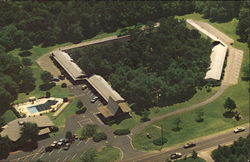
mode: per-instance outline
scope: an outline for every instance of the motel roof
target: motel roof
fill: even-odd
[[[108,83],[108,82],[105,81],[104,78],[99,75],[94,75],[86,79],[92,87],[94,87],[97,92],[103,97],[106,102],[108,102],[110,96],[115,102],[125,101],[124,100],[124,98],[123,98],[113,89],[112,88]]]
[[[209,69],[206,74],[205,79],[221,80],[221,76],[226,55],[227,51],[227,46],[220,43],[220,44],[217,45],[213,47],[212,52],[210,56],[211,63]]]
[[[123,102],[118,104],[112,100],[110,98],[108,101],[108,105],[106,105],[98,107],[98,109],[102,115],[106,118],[110,117],[115,116],[117,112],[119,109],[124,113],[125,113],[131,112],[131,110],[129,106],[128,107],[127,103]]]
[[[82,78],[86,76],[86,75],[74,61],[68,54],[68,53],[58,50],[54,51],[53,50],[53,55],[52,55],[55,59],[64,69],[71,77],[74,81],[81,80],[82,80]]]
[[[19,118],[10,122],[4,126],[2,132],[0,132],[0,134],[2,137],[7,136],[13,141],[17,141],[21,136],[21,127],[19,123],[20,122],[28,123],[26,122],[28,122],[37,124],[38,128],[44,128],[52,126],[54,126],[54,123],[50,120],[48,116],[34,116],[36,117],[20,118]],[[44,134],[44,130],[42,129],[41,130],[43,131],[38,133],[40,134]]]
[[[212,51],[210,57],[211,63],[209,69],[206,74],[205,79],[208,80],[220,80],[221,78],[223,67],[227,51],[228,47],[225,43],[220,40],[212,33],[206,30],[199,25],[199,22],[197,22],[191,19],[187,19],[186,22],[191,25],[198,30],[210,38],[214,41],[216,41],[220,42],[220,43],[212,48]]]

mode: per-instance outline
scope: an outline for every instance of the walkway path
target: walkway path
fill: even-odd
[[[154,122],[158,121],[170,116],[175,115],[189,111],[199,108],[212,102],[222,95],[222,94],[228,86],[224,85],[222,85],[218,91],[213,96],[202,102],[186,107],[185,107],[181,109],[164,114],[160,116],[158,116],[154,118],[147,122],[143,123],[142,123],[136,127],[131,130],[132,133],[134,134],[142,130],[147,126],[153,123]]]

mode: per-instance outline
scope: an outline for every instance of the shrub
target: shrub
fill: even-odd
[[[64,97],[63,100],[63,102],[68,102],[68,98],[66,97]]]
[[[115,135],[125,135],[130,134],[130,130],[128,129],[118,129],[113,132]]]
[[[46,93],[46,98],[50,98],[51,96],[51,94],[48,90]]]
[[[25,51],[18,54],[18,55],[22,57],[26,57],[31,55],[33,54],[29,51]]]
[[[74,138],[73,137],[73,135],[71,131],[67,131],[65,135],[65,138],[70,139]]]
[[[96,125],[87,124],[85,128],[86,130],[85,134],[87,137],[91,137],[96,133],[97,129]]]
[[[103,132],[99,133],[97,133],[93,135],[93,141],[95,142],[99,142],[103,140],[106,140],[107,139],[107,135]]]
[[[83,103],[79,100],[77,103],[77,107],[80,108],[84,107],[83,106]]]
[[[77,113],[75,114],[81,114],[86,112],[87,108],[85,107],[81,108],[75,112]]]
[[[31,59],[27,58],[23,58],[22,60],[22,64],[25,66],[31,66],[32,64],[32,63]]]
[[[84,128],[82,128],[81,133],[80,140],[87,139],[86,133],[86,129]]]
[[[165,144],[165,142],[166,144],[168,140],[164,137],[163,138],[159,138],[154,140],[153,141],[154,144],[160,146]]]
[[[66,83],[62,83],[61,86],[62,88],[66,88],[67,86],[67,84]]]

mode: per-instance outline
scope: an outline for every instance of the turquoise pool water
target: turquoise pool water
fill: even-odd
[[[43,104],[35,105],[36,106],[27,107],[28,110],[31,114],[46,110],[50,109],[52,105],[55,105],[58,101],[53,100],[49,100],[47,101]]]

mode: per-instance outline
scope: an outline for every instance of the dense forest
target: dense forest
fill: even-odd
[[[100,1],[102,2],[92,1],[83,2],[77,1],[1,1],[0,4],[0,48],[4,48],[8,51],[19,47],[23,49],[30,47],[35,44],[42,44],[46,46],[64,42],[78,42],[84,39],[92,37],[103,32],[113,32],[120,28],[150,21],[156,21],[160,18],[197,12],[204,14],[204,18],[209,18],[213,21],[217,21],[222,22],[229,21],[233,18],[238,18],[241,7],[249,8],[248,4],[243,1],[165,1],[146,1],[148,2],[132,1],[119,2],[115,1]],[[247,21],[243,10],[240,19],[246,25],[245,21]],[[240,33],[249,32],[244,29],[238,31]],[[245,34],[238,34],[243,36]],[[243,38],[244,41],[248,40]]]
[[[157,105],[168,105],[185,100],[193,95],[196,91],[196,87],[200,87],[204,85],[204,77],[209,65],[210,59],[211,46],[209,41],[202,38],[198,31],[188,29],[184,21],[177,20],[170,16],[169,18],[160,20],[160,27],[156,28],[152,27],[147,30],[134,29],[129,32],[131,39],[129,42],[117,42],[104,44],[93,46],[88,46],[83,48],[73,49],[69,52],[75,60],[87,74],[99,74],[109,81],[115,90],[116,90],[131,103],[136,103],[137,110],[151,107]]]
[[[16,93],[21,92],[28,92],[32,90],[34,86],[34,79],[31,71],[28,66],[32,64],[30,60],[24,59],[20,62],[24,64],[11,69],[15,65],[20,63],[17,58],[13,58],[6,53],[19,47],[22,51],[31,49],[33,45],[40,45],[47,46],[67,42],[71,42],[76,43],[104,32],[113,32],[121,28],[133,25],[159,21],[160,18],[178,15],[182,15],[197,12],[204,14],[204,17],[214,21],[222,22],[229,21],[234,18],[240,19],[237,28],[237,33],[242,41],[250,43],[249,34],[249,3],[242,1],[165,1],[148,1],[144,2],[136,1],[127,1],[123,2],[113,1],[88,1],[84,2],[78,1],[0,1],[0,45],[1,57],[5,58],[1,60],[1,66],[4,67],[0,72],[5,77],[1,77],[1,82],[5,82],[13,81],[12,87],[16,85],[18,90],[12,91],[16,88],[10,88],[4,84],[0,84],[1,95],[6,96],[12,96],[8,99],[4,100],[4,103],[9,103],[15,99]],[[17,64],[13,64],[5,60],[11,60]],[[2,70],[10,67],[9,70]],[[99,64],[106,64],[104,62]]]
[[[215,162],[246,162],[249,160],[250,154],[250,146],[249,148],[250,142],[250,135],[249,135],[245,138],[240,137],[238,140],[233,143],[233,145],[227,146],[220,146],[215,150],[212,153],[212,158],[213,158]]]

